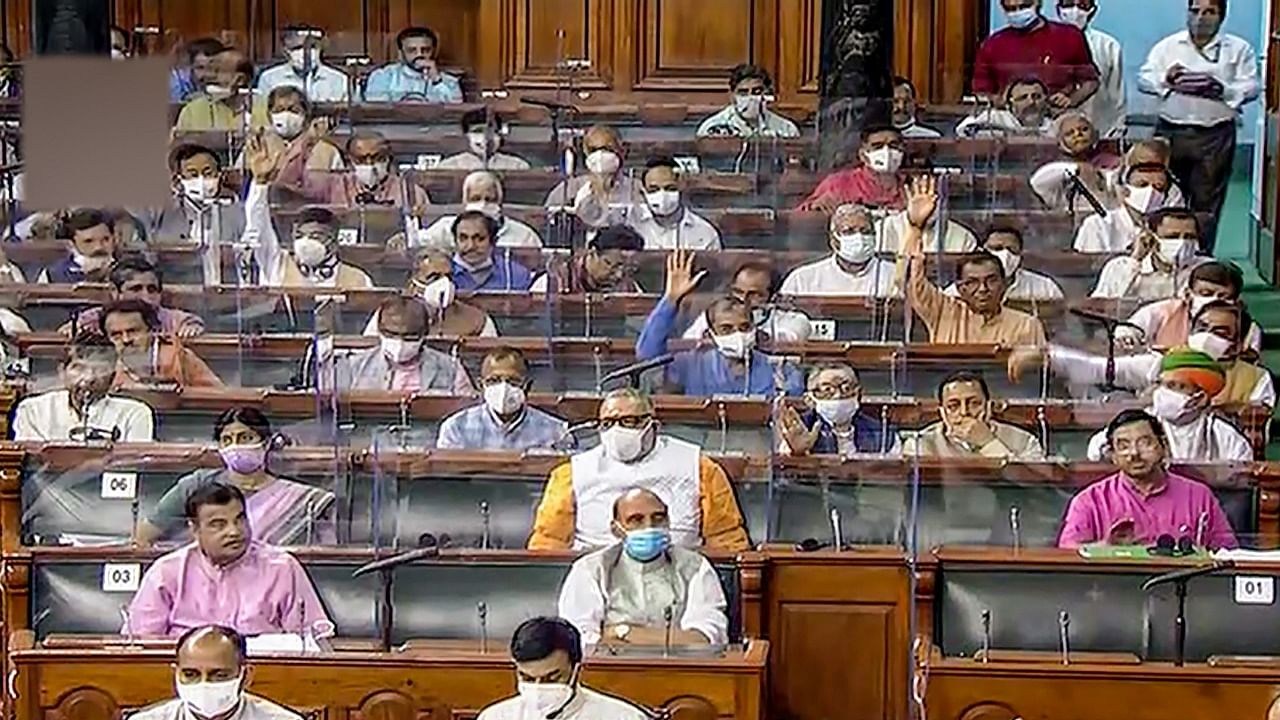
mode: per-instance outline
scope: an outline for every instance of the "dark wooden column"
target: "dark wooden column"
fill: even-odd
[[[865,125],[889,122],[889,101],[892,95],[892,50],[894,42],[893,0],[824,0],[822,10],[821,67],[819,82],[819,168],[827,168],[844,163],[856,146],[859,133]]]

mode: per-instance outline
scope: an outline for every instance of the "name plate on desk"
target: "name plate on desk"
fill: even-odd
[[[1270,576],[1234,576],[1234,595],[1236,604],[1259,605],[1272,605],[1275,601],[1275,578]]]
[[[137,474],[132,472],[103,472],[101,479],[101,489],[100,496],[104,499],[122,499],[131,500],[137,498]]]
[[[136,592],[139,588],[142,571],[140,563],[104,563],[102,577],[102,591],[107,592]]]

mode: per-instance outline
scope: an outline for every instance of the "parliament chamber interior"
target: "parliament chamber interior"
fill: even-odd
[[[1279,21],[1267,0],[3,0],[0,20],[0,634],[4,717],[16,720],[730,720],[1280,720],[1280,454],[1271,436],[1280,314],[1275,238],[1280,190]]]

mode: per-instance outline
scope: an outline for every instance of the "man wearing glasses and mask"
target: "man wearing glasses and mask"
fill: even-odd
[[[60,373],[63,389],[50,391],[25,399],[19,403],[14,415],[13,426],[15,440],[50,442],[82,441],[94,438],[109,439],[119,442],[150,442],[154,440],[154,414],[150,407],[139,401],[109,395],[116,369],[116,350],[102,338],[90,337],[68,346]]]

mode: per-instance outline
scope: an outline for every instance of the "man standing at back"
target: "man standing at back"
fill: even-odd
[[[1092,58],[1087,41],[1078,28],[1046,20],[1040,12],[1041,0],[999,0],[1009,25],[985,39],[979,47],[973,68],[972,88],[975,93],[991,98],[997,97],[1016,79],[1037,78],[1047,87],[1049,104],[1057,110],[1078,107],[1096,93],[1099,87],[1099,75]]]
[[[1077,27],[1083,32],[1099,75],[1099,90],[1079,108],[1089,117],[1102,138],[1123,135],[1126,119],[1126,99],[1123,72],[1123,60],[1122,47],[1116,38],[1091,26],[1098,13],[1098,0],[1057,0],[1057,13],[1061,22]]]

